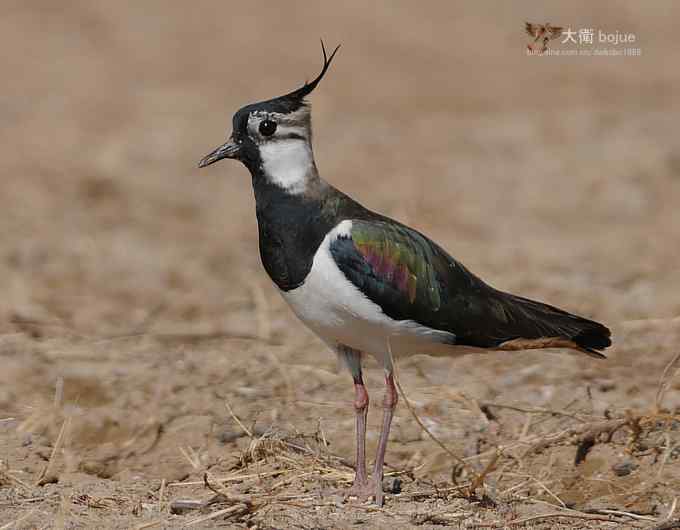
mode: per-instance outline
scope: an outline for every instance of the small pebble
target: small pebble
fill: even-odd
[[[612,467],[613,472],[618,476],[624,476],[628,475],[638,468],[638,465],[633,462],[628,460],[615,464]]]
[[[402,480],[396,477],[392,478],[388,479],[383,483],[383,491],[387,493],[396,494],[401,493],[402,489]]]

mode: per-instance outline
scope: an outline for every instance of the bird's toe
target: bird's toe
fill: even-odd
[[[364,481],[355,481],[353,485],[348,489],[344,491],[344,497],[346,501],[350,498],[355,498],[363,502],[374,498],[376,491],[373,480],[367,479]]]

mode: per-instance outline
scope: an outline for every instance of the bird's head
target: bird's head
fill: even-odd
[[[254,176],[261,175],[268,180],[291,192],[302,191],[308,174],[314,167],[311,143],[312,134],[310,108],[305,99],[317,86],[327,71],[339,47],[328,57],[322,40],[322,47],[324,63],[321,72],[314,80],[287,94],[269,100],[248,105],[237,111],[233,117],[233,130],[227,141],[207,155],[199,163],[199,168],[205,167],[218,161],[227,158],[239,160],[249,169]]]

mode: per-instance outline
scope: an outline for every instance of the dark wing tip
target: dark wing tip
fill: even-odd
[[[591,321],[587,321],[583,328],[571,339],[586,350],[603,350],[612,345],[611,336],[611,331],[605,326],[599,323]]]
[[[541,29],[541,25],[535,24],[529,22],[525,22],[525,30],[527,34],[531,37],[535,37],[534,38],[538,36]]]
[[[607,359],[607,356],[600,352],[596,350],[589,348],[582,348],[582,351],[592,358],[596,359],[605,360]]]

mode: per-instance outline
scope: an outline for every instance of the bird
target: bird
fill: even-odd
[[[285,95],[244,106],[233,115],[231,133],[226,142],[199,160],[199,169],[224,159],[239,160],[250,172],[255,203],[261,262],[266,272],[296,316],[328,346],[348,368],[353,380],[356,433],[354,482],[344,495],[383,506],[383,466],[391,424],[398,397],[394,376],[394,358],[418,354],[455,357],[461,354],[564,347],[597,358],[605,358],[601,351],[611,345],[610,330],[602,324],[544,303],[504,292],[481,280],[440,246],[419,231],[369,209],[321,178],[315,162],[312,146],[311,107],[307,98],[324,78],[340,46],[328,56],[322,40],[323,66],[317,77]],[[369,396],[362,376],[362,362],[370,354],[383,367],[385,378],[382,425],[371,478],[366,469],[366,436]]]
[[[533,43],[527,45],[528,51],[533,52],[537,51],[536,44],[542,38],[542,45],[540,49],[538,49],[538,53],[542,54],[548,50],[548,42],[561,36],[564,27],[558,26],[553,26],[549,23],[544,24],[536,24],[528,22],[525,22],[525,31],[530,37],[534,38]]]

